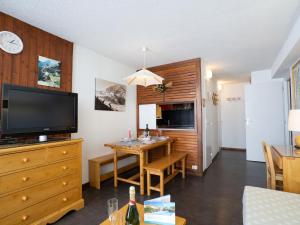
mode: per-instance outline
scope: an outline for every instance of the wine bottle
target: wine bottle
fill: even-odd
[[[129,189],[129,194],[130,198],[127,211],[126,214],[126,225],[140,225],[139,216],[139,215],[136,204],[135,199],[135,187],[133,186],[132,185]]]
[[[145,135],[145,137],[149,137],[150,133],[150,131],[148,127],[148,124],[146,124]]]

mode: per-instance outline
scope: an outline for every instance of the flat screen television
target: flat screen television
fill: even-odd
[[[3,84],[2,87],[1,134],[3,136],[9,136],[31,134],[44,135],[58,133],[72,133],[77,132],[78,104],[78,97],[76,93],[71,93],[56,91],[34,88],[30,88],[7,84]]]

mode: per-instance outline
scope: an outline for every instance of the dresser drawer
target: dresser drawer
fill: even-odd
[[[54,196],[76,187],[81,183],[78,178],[77,174],[72,174],[74,175],[69,175],[61,178],[44,183],[38,186],[35,186],[19,192],[2,197],[0,197],[0,209],[6,209],[4,210],[0,210],[0,219],[11,214],[35,204]]]
[[[41,149],[39,150],[30,151],[19,153],[9,154],[1,156],[0,159],[0,174],[30,167],[35,166],[42,164],[46,162],[46,151],[45,149]]]
[[[80,145],[76,144],[72,144],[70,145],[65,145],[53,147],[48,148],[47,153],[47,161],[50,162],[51,162],[68,158],[73,157],[79,156],[81,154],[81,150]]]
[[[81,199],[81,195],[80,190],[79,188],[76,188],[48,199],[48,200],[42,202],[10,215],[1,219],[0,220],[0,224],[11,225],[22,225],[31,224],[36,221],[44,217],[73,203]]]
[[[73,159],[65,161],[49,165],[23,171],[8,175],[0,176],[0,195],[5,193],[14,191],[34,185],[40,182],[56,178],[57,177],[75,173],[78,174],[81,170],[80,165],[81,165],[78,159]]]

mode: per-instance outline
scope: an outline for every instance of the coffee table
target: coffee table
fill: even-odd
[[[144,206],[140,204],[137,203],[137,206],[138,210],[141,220],[141,221],[140,225],[144,225],[144,221],[143,223],[144,217]],[[176,225],[186,225],[186,219],[185,219],[181,217],[176,216]],[[125,216],[127,209],[128,205],[126,205],[119,210],[122,214],[124,214]],[[111,221],[110,223],[109,219],[107,219],[100,224],[101,225],[111,225]]]

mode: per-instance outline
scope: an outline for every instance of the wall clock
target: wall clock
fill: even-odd
[[[21,38],[14,33],[7,31],[1,31],[0,34],[0,48],[6,52],[12,54],[16,54],[20,53],[23,49],[23,43],[21,39]]]

